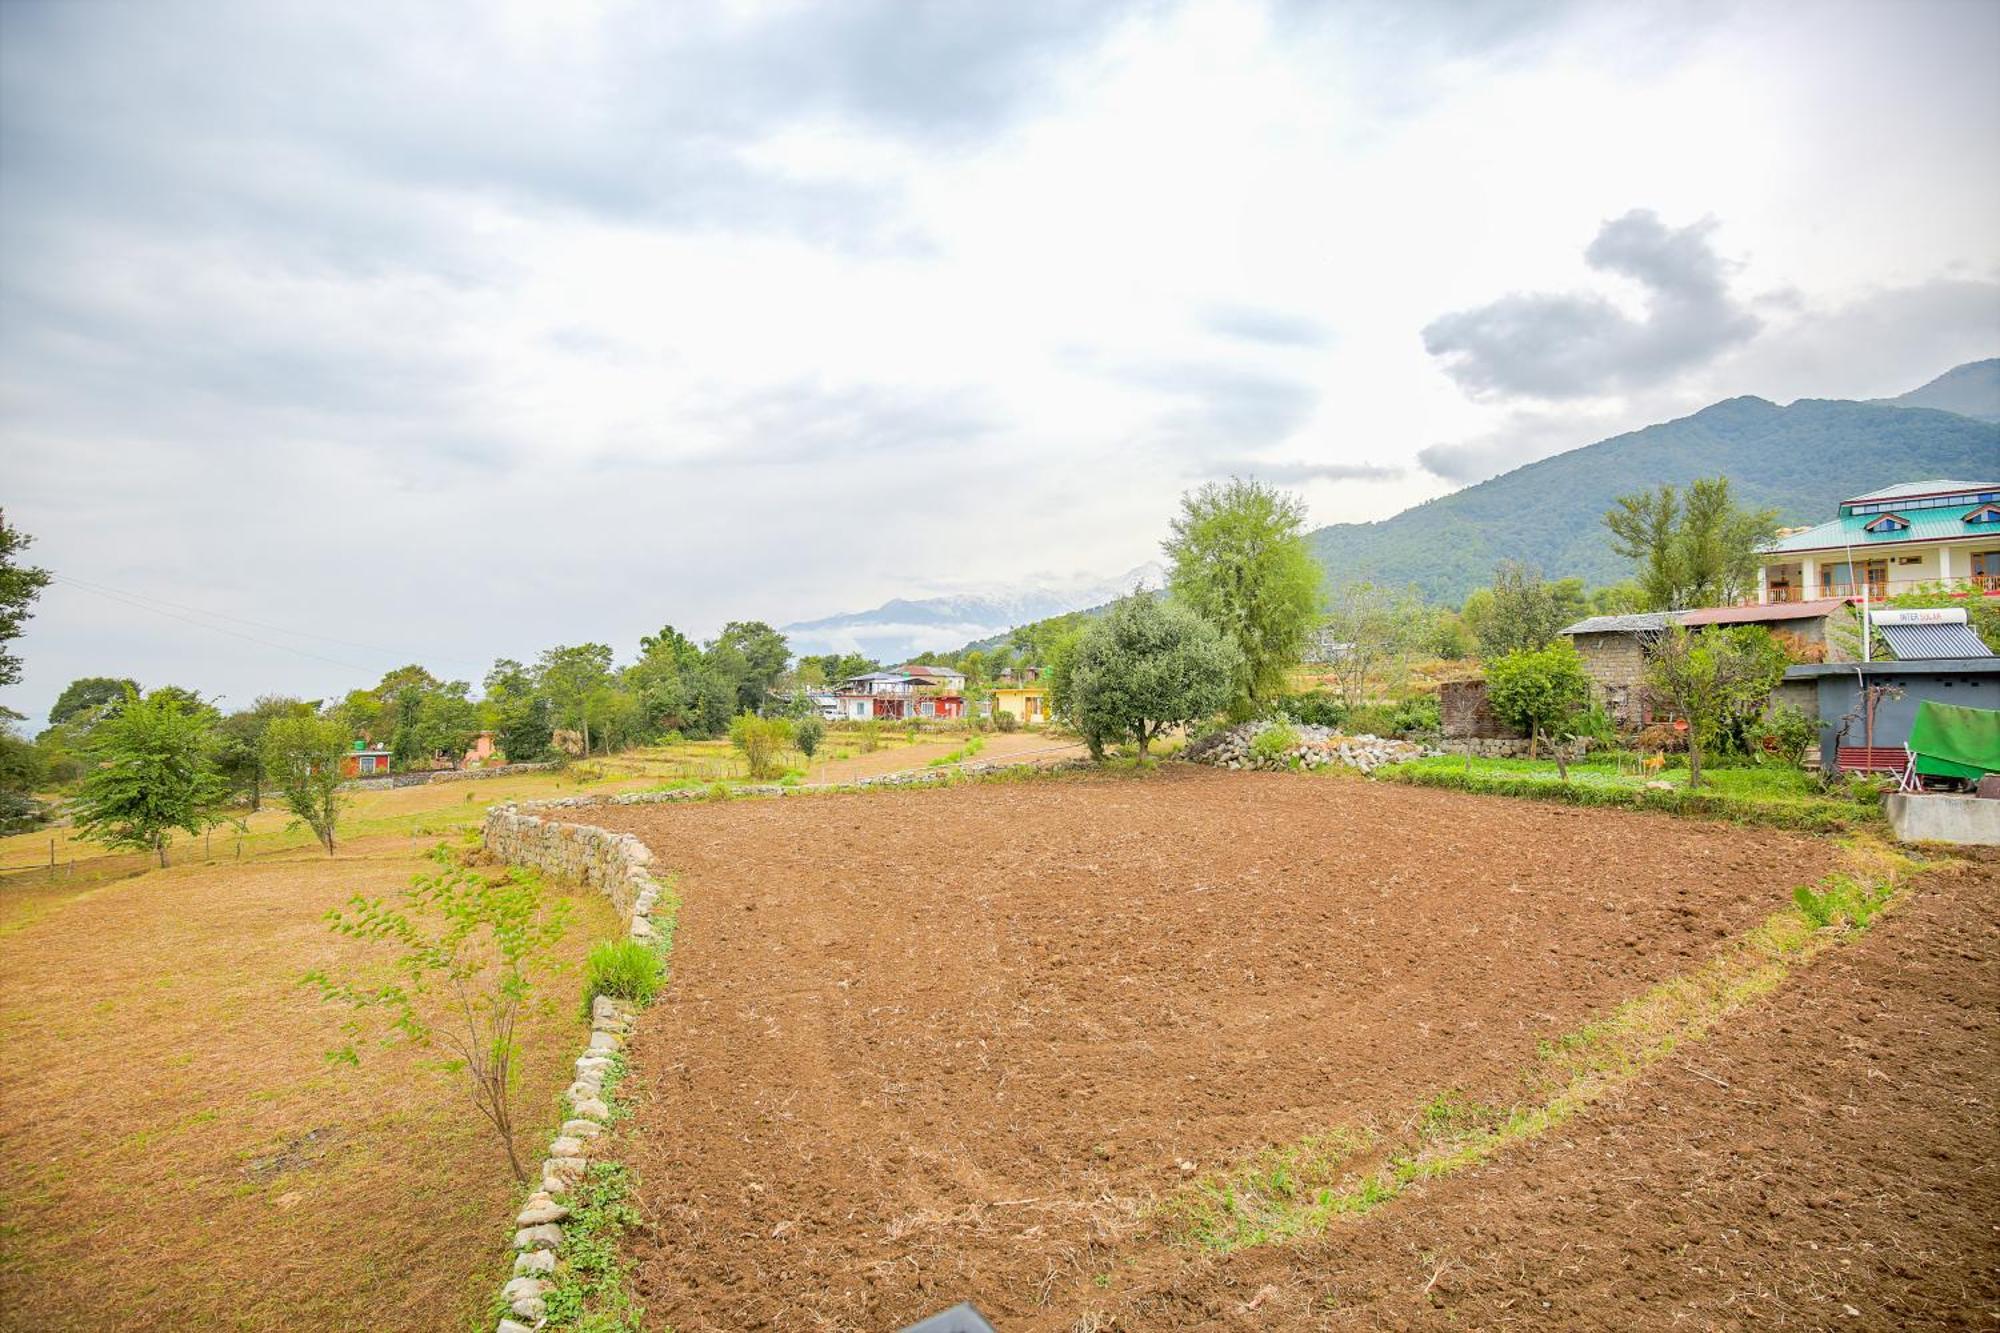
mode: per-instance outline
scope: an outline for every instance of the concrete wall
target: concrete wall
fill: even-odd
[[[1886,798],[1886,812],[1897,839],[1907,842],[1940,842],[1964,845],[2000,846],[2000,800],[1950,795],[1913,795],[1894,793]]]

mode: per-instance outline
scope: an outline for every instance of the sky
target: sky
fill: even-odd
[[[785,623],[922,595],[1112,576],[1152,560],[1183,490],[1238,473],[1294,487],[1317,523],[1375,519],[1531,460],[1744,393],[1774,399],[1890,396],[2000,348],[2000,5],[1974,0],[1783,3],[1079,3],[844,0],[838,4],[369,4],[0,0],[0,507],[57,576],[19,644],[27,674],[0,701],[38,721],[68,679],[98,673],[185,685],[239,708],[261,693],[338,694],[409,660],[475,683],[493,659],[591,639],[626,655],[665,622],[704,638],[733,618]]]

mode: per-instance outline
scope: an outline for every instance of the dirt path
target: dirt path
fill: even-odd
[[[909,745],[812,764],[809,777],[813,783],[844,783],[898,772],[924,770],[932,760],[962,751],[970,738],[963,735],[947,735]],[[981,751],[971,758],[977,762],[1009,761],[1032,758],[1036,763],[1051,763],[1086,753],[1081,743],[1063,742],[1038,731],[985,734]],[[844,743],[837,748],[851,748]]]
[[[644,1105],[634,1125],[653,1226],[640,1243],[642,1296],[653,1317],[682,1331],[763,1328],[885,1329],[970,1297],[1007,1329],[1063,1329],[1118,1297],[1120,1252],[1142,1201],[1259,1146],[1338,1125],[1391,1124],[1440,1088],[1506,1093],[1537,1043],[1704,956],[1833,866],[1830,848],[1806,839],[1651,816],[1617,815],[1351,781],[1184,770],[1141,781],[1093,779],[595,812],[601,821],[640,832],[684,881],[675,980],[634,1051]]]

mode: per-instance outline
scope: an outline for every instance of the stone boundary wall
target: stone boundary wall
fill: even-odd
[[[477,769],[445,770],[432,773],[427,780],[431,783],[443,783],[480,780],[510,776],[515,774],[555,770],[561,765],[556,761],[541,761],[510,764]]]
[[[512,1247],[516,1254],[511,1275],[501,1291],[509,1313],[500,1319],[495,1333],[532,1333],[546,1315],[546,1298],[570,1209],[566,1201],[572,1187],[584,1179],[592,1149],[607,1131],[610,1116],[603,1085],[629,1035],[637,1005],[602,995],[593,1001],[591,1036],[575,1067],[575,1078],[563,1094],[570,1111],[542,1164],[540,1183],[516,1216]],[[519,813],[510,805],[489,812],[483,831],[485,847],[491,854],[603,892],[628,921],[628,938],[653,946],[661,934],[652,916],[665,890],[649,873],[653,854],[635,838],[586,825],[562,823]]]

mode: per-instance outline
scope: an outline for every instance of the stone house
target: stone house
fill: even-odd
[[[1621,727],[1641,727],[1648,719],[1644,672],[1647,650],[1678,618],[1672,611],[1588,617],[1559,631],[1571,639],[1605,709]]]

